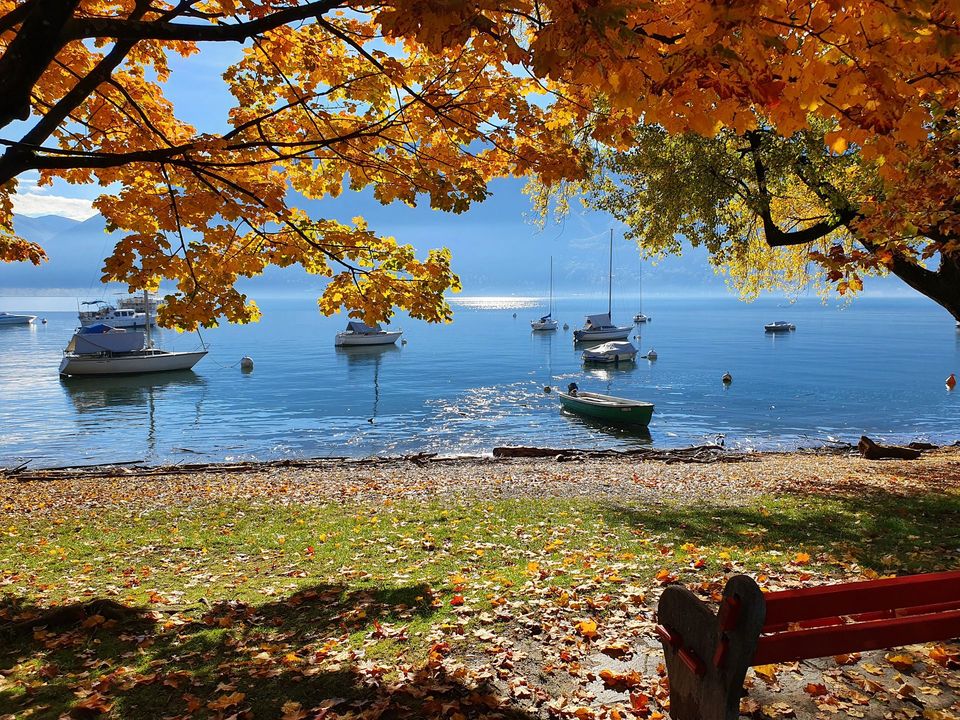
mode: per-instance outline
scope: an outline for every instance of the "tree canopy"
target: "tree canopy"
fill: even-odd
[[[319,303],[326,313],[343,306],[371,321],[387,318],[395,306],[431,321],[449,316],[442,292],[458,285],[447,251],[437,248],[418,260],[413,250],[375,232],[359,218],[351,225],[308,215],[298,202],[371,186],[378,201],[428,202],[437,209],[460,212],[487,195],[486,181],[499,175],[533,175],[548,187],[585,177],[598,148],[627,149],[640,123],[666,134],[753,138],[756,157],[768,162],[780,136],[823,132],[814,158],[857,156],[860,178],[850,223],[826,186],[804,190],[818,206],[817,222],[849,229],[874,247],[862,257],[830,234],[823,253],[845,282],[854,281],[856,263],[915,263],[916,253],[954,256],[958,232],[957,99],[960,88],[960,33],[956,3],[861,0],[842,2],[661,0],[454,2],[392,0],[387,3],[205,0],[0,0],[0,258],[41,261],[42,249],[14,235],[10,198],[22,173],[106,186],[95,207],[124,235],[106,264],[104,277],[139,288],[166,277],[179,284],[161,319],[189,328],[222,315],[235,322],[256,318],[257,308],[233,287],[238,277],[258,274],[269,264],[294,265],[331,278]],[[222,75],[235,100],[225,133],[201,133],[179,118],[163,92],[173,54],[191,56],[206,43],[243,42],[243,58]],[[787,226],[779,236],[765,223],[766,241],[799,246],[809,225]],[[777,206],[772,180],[751,194],[755,216]]]

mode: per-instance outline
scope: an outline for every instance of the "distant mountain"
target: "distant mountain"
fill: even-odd
[[[492,197],[460,216],[402,204],[380,205],[369,192],[344,192],[340,197],[302,203],[315,218],[332,218],[349,224],[354,216],[363,216],[374,230],[414,246],[422,257],[430,248],[449,247],[453,256],[453,268],[461,277],[464,295],[522,295],[545,296],[548,289],[549,257],[554,256],[554,295],[607,295],[609,229],[614,222],[605,214],[575,210],[560,224],[551,224],[541,231],[529,222],[530,206],[519,179],[491,182]],[[51,260],[38,267],[26,264],[0,264],[0,294],[52,294],[91,295],[120,290],[120,285],[103,289],[99,282],[104,257],[110,254],[116,237],[105,234],[104,221],[99,215],[82,222],[56,216],[28,217],[16,217],[14,226],[27,238],[43,244]],[[670,256],[655,263],[646,260],[642,267],[643,295],[713,295],[726,292],[724,278],[711,270],[705,249],[686,247],[682,256]],[[240,281],[239,286],[254,298],[259,293],[320,294],[327,280],[295,268],[269,268],[262,277]],[[625,241],[615,228],[614,235],[614,297],[637,297],[641,267],[636,247]],[[869,279],[867,292],[913,294],[897,279]]]
[[[26,263],[0,264],[0,291],[11,295],[23,290],[54,289],[66,290],[91,289],[94,294],[101,291],[100,279],[103,259],[112,249],[111,239],[105,232],[105,224],[102,217],[96,216],[81,222],[57,216],[27,217],[18,215],[14,221],[16,229],[27,239],[40,243],[46,250],[49,260],[39,266]]]

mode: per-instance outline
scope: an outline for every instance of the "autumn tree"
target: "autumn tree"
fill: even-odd
[[[865,161],[853,147],[838,153],[830,150],[824,140],[833,124],[811,122],[811,127],[786,138],[765,127],[740,135],[725,130],[710,138],[687,133],[670,136],[661,128],[641,125],[634,131],[634,144],[629,150],[600,152],[596,173],[588,188],[590,204],[606,210],[628,225],[628,234],[652,256],[681,251],[678,235],[709,250],[713,265],[726,272],[744,297],[754,297],[763,290],[779,287],[793,292],[814,282],[823,290],[833,287],[843,294],[862,289],[862,274],[892,273],[960,318],[960,258],[945,241],[937,221],[910,217],[910,196],[900,187],[887,188],[875,163]],[[875,205],[894,205],[911,226],[896,238],[875,239],[870,213]],[[938,182],[937,178],[919,176],[913,182],[924,186]],[[906,178],[922,168],[915,159]]]
[[[0,259],[41,262],[43,249],[14,234],[11,202],[20,174],[36,170],[41,184],[60,178],[72,183],[98,183],[106,188],[94,206],[123,237],[105,263],[103,279],[141,288],[165,277],[178,282],[161,311],[161,321],[191,327],[223,316],[238,323],[257,318],[258,310],[233,286],[239,277],[259,274],[268,264],[301,267],[329,279],[319,305],[328,314],[344,306],[371,322],[387,318],[396,306],[432,322],[449,316],[442,292],[458,286],[447,249],[434,249],[419,259],[412,248],[375,232],[359,217],[350,225],[308,215],[297,203],[297,197],[320,198],[371,186],[378,201],[427,202],[436,209],[457,212],[486,197],[489,178],[514,173],[573,174],[578,162],[561,133],[545,128],[546,110],[526,99],[533,82],[506,66],[522,59],[519,47],[499,36],[475,12],[437,17],[445,23],[434,37],[421,27],[415,38],[396,29],[409,11],[406,7],[320,0],[312,2],[207,0],[0,0],[0,211]],[[172,55],[194,56],[205,43],[243,43],[243,59],[224,70],[223,78],[235,100],[222,134],[200,133],[179,118],[163,93]]]
[[[959,229],[956,105],[960,88],[960,11],[953,0],[819,0],[656,0],[536,0],[441,2],[434,0],[390,0],[384,3],[202,0],[0,0],[0,126],[7,134],[0,162],[0,253],[4,259],[40,259],[41,249],[13,235],[10,199],[20,173],[38,170],[41,181],[99,182],[108,188],[95,206],[125,236],[105,265],[105,277],[141,287],[157,276],[177,279],[179,292],[165,307],[165,319],[188,326],[221,315],[242,322],[257,312],[232,286],[238,276],[257,274],[268,264],[298,265],[331,278],[320,303],[327,313],[343,305],[371,320],[387,317],[394,305],[430,320],[447,316],[441,292],[457,283],[444,250],[431,251],[424,260],[358,221],[350,226],[309,216],[295,205],[294,196],[321,197],[372,186],[378,200],[412,202],[426,196],[433,207],[456,212],[485,197],[487,179],[504,174],[533,174],[548,188],[583,177],[591,155],[606,148],[628,150],[640,124],[677,136],[685,133],[747,144],[740,161],[759,160],[764,170],[778,153],[805,143],[775,138],[821,137],[824,146],[806,156],[825,170],[854,150],[858,180],[813,188],[814,176],[789,172],[816,216],[794,227],[775,194],[776,172],[757,174],[747,202],[771,243],[800,248],[821,222],[833,227],[818,240],[827,271],[853,288],[861,268],[884,266],[903,277],[909,264],[919,289],[934,298],[933,284],[951,285],[951,272],[928,274],[916,258],[938,255],[943,268],[954,267]],[[223,75],[236,100],[224,134],[201,134],[179,119],[161,92],[172,54],[190,55],[212,42],[244,42],[244,57]]]
[[[554,26],[537,41],[552,52],[578,57],[578,63],[555,62],[541,51],[539,58],[544,74],[563,83],[565,97],[577,100],[579,122],[593,126],[599,176],[586,186],[595,203],[623,219],[648,253],[678,250],[677,232],[711,249],[713,262],[727,269],[746,295],[777,285],[796,286],[820,276],[844,292],[860,288],[862,273],[889,271],[960,318],[960,129],[957,112],[960,83],[960,6],[949,2],[854,2],[686,2],[604,6],[591,17],[594,33]],[[586,189],[575,183],[566,193]]]

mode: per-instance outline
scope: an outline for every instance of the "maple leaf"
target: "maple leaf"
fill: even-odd
[[[598,627],[596,622],[590,619],[580,620],[576,625],[576,628],[579,634],[588,639],[592,639],[598,636],[598,632],[597,631]]]

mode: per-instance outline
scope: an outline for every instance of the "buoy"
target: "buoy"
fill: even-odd
[[[249,372],[253,370],[254,366],[253,360],[249,356],[245,356],[241,358],[240,365],[241,370],[245,372]]]
[[[564,323],[563,326],[563,330],[568,330],[569,328],[569,327],[568,323]]]
[[[543,388],[544,393],[548,394],[552,392],[552,388],[548,385]]]
[[[722,381],[724,384],[728,384],[732,383],[732,377],[730,373],[726,371],[722,377]]]
[[[401,341],[401,345],[406,345],[408,341],[406,339],[402,339]]]
[[[652,349],[647,353],[646,358],[649,360],[656,360],[658,356],[655,350],[653,349]]]
[[[951,373],[949,377],[945,380],[946,387],[952,390],[956,386],[957,382],[954,373]]]
[[[41,321],[42,324],[47,324],[47,322],[48,322],[46,318],[43,318]]]
[[[373,424],[374,422],[374,418],[369,418],[368,417],[367,422]]]
[[[517,318],[517,314],[515,311],[512,316],[513,318]]]

